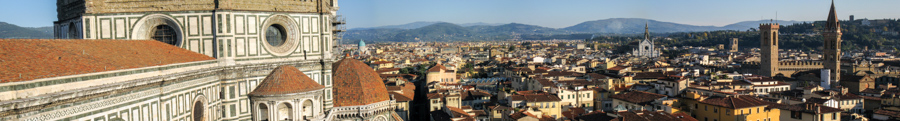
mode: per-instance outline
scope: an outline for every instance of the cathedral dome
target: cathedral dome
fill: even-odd
[[[323,89],[324,87],[311,79],[297,68],[292,66],[287,65],[283,65],[276,68],[260,83],[256,89],[249,93],[249,95],[257,96],[270,95],[279,95],[290,94],[313,91],[319,89]]]
[[[334,98],[334,107],[364,105],[389,100],[389,96],[381,77],[371,68],[362,62],[354,59],[347,58],[339,61],[333,64],[334,78],[333,92]]]

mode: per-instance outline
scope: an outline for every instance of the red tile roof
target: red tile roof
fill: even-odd
[[[283,65],[278,67],[271,72],[259,85],[256,89],[249,93],[249,95],[255,95],[259,96],[264,95],[272,95],[289,94],[305,92],[316,90],[324,88],[324,87],[311,79],[297,68],[292,66],[287,65]]]
[[[634,91],[632,92],[628,92],[620,94],[610,96],[610,98],[621,100],[632,103],[642,105],[646,105],[651,103],[656,100],[667,97],[666,95],[656,94],[657,93],[652,93],[641,91]]]
[[[446,71],[449,69],[445,69],[447,68],[441,64],[434,64],[436,65],[426,71],[429,72],[440,72],[440,70],[444,70]]]
[[[394,62],[386,61],[377,61],[379,62],[374,62],[371,64],[377,64],[375,65],[382,64],[392,63]]]
[[[453,113],[454,118],[465,117],[470,117],[470,115],[468,113],[461,109],[456,107],[448,106],[447,107],[450,111],[451,112]]]
[[[164,43],[152,40],[53,40],[45,39],[41,40],[29,39],[0,39],[0,67],[5,68],[0,70],[0,83],[23,81],[60,76],[73,75],[107,71],[163,65],[208,60],[213,60],[214,58],[177,47]]]
[[[526,94],[512,95],[510,96],[510,100],[517,101],[539,102],[554,102],[561,101],[561,99],[559,97],[545,93],[540,93],[536,94]]]
[[[333,65],[334,77],[333,75],[334,83],[333,87],[334,103],[334,107],[364,105],[384,101],[390,99],[387,90],[378,73],[377,73],[361,61],[349,58],[345,58],[337,62]]]
[[[380,69],[375,72],[380,73],[388,72],[397,71],[402,70],[399,68],[383,68],[385,69]]]
[[[617,114],[622,117],[619,117],[613,120],[620,121],[696,121],[698,120],[693,118],[682,113],[678,113],[677,115],[668,113],[661,111],[650,111],[642,110],[640,111],[632,111],[618,112]]]
[[[701,103],[725,107],[726,108],[735,109],[751,107],[760,106],[766,106],[772,103],[770,102],[764,101],[760,99],[754,97],[748,96],[735,96],[737,97],[731,96],[733,97],[711,97],[707,99],[701,101]]]
[[[414,99],[415,95],[415,87],[413,83],[407,82],[407,83],[397,86],[389,86],[385,87],[388,88],[390,92],[389,93],[394,96],[395,100],[398,101],[411,101]]]
[[[528,109],[525,109],[518,111],[515,113],[509,115],[510,118],[513,119],[518,120],[525,117],[531,117],[539,120],[540,121],[554,121],[554,119],[550,116],[546,115],[542,115],[541,118],[538,118],[538,116],[530,113],[526,111],[524,111]]]

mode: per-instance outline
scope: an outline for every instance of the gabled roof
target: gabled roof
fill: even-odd
[[[519,101],[519,100],[523,101],[534,102],[546,102],[561,101],[561,99],[559,97],[545,93],[537,93],[533,94],[528,94],[512,95],[510,96],[510,100]]]
[[[653,93],[641,91],[635,91],[631,92],[628,92],[620,94],[610,96],[610,98],[621,100],[632,103],[642,105],[646,105],[651,103],[656,100],[667,97],[668,96],[664,95]]]
[[[311,91],[321,89],[325,87],[310,79],[307,75],[306,75],[298,69],[292,66],[287,65],[283,65],[276,68],[260,83],[256,89],[249,93],[249,95],[276,95],[298,93]]]
[[[528,109],[524,109],[522,110],[515,112],[517,113],[510,114],[509,118],[510,117],[512,119],[518,120],[522,118],[529,117],[537,119],[539,121],[554,121],[554,119],[550,116],[546,115],[542,115],[539,119],[537,115],[532,114],[527,111],[524,111]]]
[[[447,71],[450,69],[446,69],[446,67],[441,64],[434,64],[436,65],[426,71],[431,72],[440,72],[440,70],[444,70]]]
[[[207,60],[213,60],[214,58],[164,43],[152,40],[62,40],[40,39],[0,39],[0,68],[0,83],[23,81],[45,78],[91,73],[115,70],[137,68],[191,62]]]
[[[750,107],[761,106],[765,106],[771,104],[771,102],[767,102],[757,98],[749,96],[734,96],[730,97],[711,97],[704,100],[700,101],[701,103],[719,106],[734,109],[745,108]]]
[[[672,114],[661,111],[650,111],[642,110],[640,111],[631,111],[619,112],[617,113],[620,117],[617,118],[612,120],[621,121],[696,121],[698,120],[690,116],[687,116],[687,114],[681,113]]]

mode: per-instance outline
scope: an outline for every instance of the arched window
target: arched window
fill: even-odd
[[[277,109],[278,113],[278,120],[292,120],[294,119],[292,115],[293,110],[291,104],[287,103],[281,103],[283,104],[279,104]]]
[[[305,118],[307,117],[311,117],[315,114],[314,112],[315,106],[314,106],[312,101],[311,100],[307,100],[303,102],[302,105],[303,106],[302,109],[301,113],[302,113],[304,120],[310,120]]]
[[[71,39],[75,39],[79,38],[76,36],[78,35],[77,32],[77,27],[74,22],[73,22],[69,24],[69,29],[67,33],[68,38]]]
[[[772,34],[773,38],[772,39],[772,45],[777,45],[778,41],[777,43],[778,37],[777,31],[773,31]]]
[[[167,25],[158,25],[160,26],[156,26],[154,30],[154,33],[151,38],[158,41],[172,45],[176,45],[177,43],[177,36],[175,30],[171,27]]]
[[[269,45],[276,47],[277,47],[285,43],[287,37],[286,36],[286,32],[283,26],[276,24],[274,24],[266,28],[266,41],[267,41]]]
[[[205,108],[204,107],[202,102],[201,101],[197,101],[194,103],[192,117],[193,117],[193,121],[203,121],[205,120],[204,113]]]
[[[260,103],[258,107],[259,109],[260,114],[259,115],[259,119],[262,121],[267,121],[269,117],[268,111],[268,107],[264,104]]]

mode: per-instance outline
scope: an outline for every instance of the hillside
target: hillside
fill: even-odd
[[[842,49],[847,50],[854,50],[866,48],[881,50],[898,50],[900,46],[900,25],[900,21],[896,20],[886,21],[879,25],[875,24],[871,25],[863,25],[860,19],[855,21],[841,21],[842,37]],[[671,33],[663,35],[654,36],[656,44],[669,47],[674,46],[695,46],[712,47],[721,44],[727,45],[732,38],[738,38],[740,48],[745,49],[759,47],[759,31],[752,31],[720,30],[716,31],[694,32],[685,32]],[[824,21],[815,21],[788,25],[783,23],[779,31],[779,41],[781,49],[796,49],[810,51],[818,51],[822,46],[823,37],[820,32],[824,29]],[[616,43],[629,43],[636,42],[639,35],[634,35],[630,36],[604,36],[596,38],[592,41]],[[622,47],[627,49],[632,47]],[[667,39],[660,39],[663,37]]]
[[[472,32],[466,28],[458,25],[449,23],[441,22],[442,23],[437,23],[426,26],[419,28],[402,31],[396,34],[392,39],[398,41],[416,41],[421,40],[442,41],[465,40],[469,38],[472,34]]]
[[[406,24],[375,27],[369,28],[357,28],[348,30],[344,35],[345,43],[362,40],[377,42],[420,41],[471,41],[494,40],[505,40],[513,38],[517,36],[521,39],[585,39],[595,34],[604,35],[634,35],[643,33],[645,24],[649,24],[651,34],[663,34],[683,32],[702,32],[707,31],[730,30],[745,31],[756,27],[761,23],[769,23],[769,20],[745,21],[719,27],[715,26],[699,26],[646,19],[634,18],[613,18],[607,19],[583,22],[575,25],[563,28],[552,28],[535,25],[522,24],[518,23],[501,24],[479,23],[455,24],[444,22],[415,22]],[[793,23],[802,23],[802,21],[777,21],[783,25],[789,25]],[[586,36],[585,38],[578,38]]]
[[[560,30],[541,26],[523,24],[515,23],[511,23],[507,24],[495,26],[475,26],[467,27],[471,30],[480,33],[487,33],[498,34],[502,33],[509,34],[513,33],[522,34],[563,34],[568,32],[564,30]]]
[[[52,27],[50,27],[50,31],[48,32],[47,33],[46,27],[36,28],[27,28],[3,22],[0,22],[0,38],[25,38],[42,39],[53,38],[52,31]]]
[[[645,25],[649,25],[652,32],[657,33],[684,32],[697,31],[705,31],[718,30],[722,28],[711,26],[696,26],[692,25],[680,24],[669,22],[663,22],[654,20],[633,18],[614,18],[612,19],[608,19],[584,22],[568,27],[561,29],[571,31],[589,33],[607,33],[628,34],[643,33],[644,31]]]

